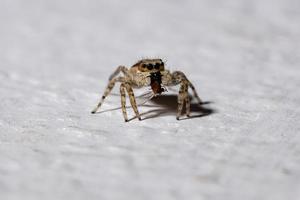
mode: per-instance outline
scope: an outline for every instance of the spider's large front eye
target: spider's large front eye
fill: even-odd
[[[148,70],[152,70],[153,69],[153,65],[152,64],[148,64],[147,66]]]
[[[160,64],[158,63],[156,63],[154,67],[154,68],[158,70],[159,68],[160,70]]]

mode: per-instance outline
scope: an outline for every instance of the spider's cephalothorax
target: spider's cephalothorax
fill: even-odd
[[[150,72],[163,71],[164,69],[164,62],[160,59],[145,59],[141,60],[131,67],[138,67],[138,70],[142,72]]]
[[[184,103],[185,101],[186,109],[186,115],[189,116],[190,114],[190,98],[188,94],[188,88],[190,87],[199,103],[202,102],[197,93],[194,87],[190,81],[186,77],[183,72],[177,71],[171,73],[167,70],[165,70],[164,62],[160,59],[142,59],[135,64],[129,69],[124,66],[119,66],[114,73],[110,76],[108,85],[100,101],[97,106],[91,113],[96,113],[102,104],[104,100],[110,93],[114,86],[116,82],[121,82],[120,86],[121,102],[123,114],[124,118],[126,122],[128,121],[126,109],[126,92],[128,93],[131,105],[138,119],[141,120],[132,88],[151,87],[154,96],[159,95],[163,92],[165,92],[164,86],[172,86],[180,84],[178,99],[178,104],[177,119],[179,119],[183,109]],[[118,74],[122,71],[123,76]]]
[[[155,95],[160,94],[165,91],[161,84],[162,84],[162,76],[161,71],[164,71],[164,62],[160,59],[144,59],[142,60],[141,60],[131,67],[131,69],[133,69],[137,68],[137,72],[138,71],[146,73],[149,73],[150,81],[150,85],[152,90]]]

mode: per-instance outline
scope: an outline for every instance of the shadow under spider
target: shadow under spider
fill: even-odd
[[[154,103],[154,105],[142,105],[146,107],[158,108],[156,109],[150,110],[141,114],[143,120],[154,118],[161,116],[168,116],[172,115],[172,116],[176,117],[178,104],[177,101],[178,96],[176,95],[163,95],[152,98],[150,101]],[[204,117],[212,114],[216,112],[216,110],[211,108],[206,107],[206,105],[208,105],[212,103],[213,102],[208,101],[206,102],[201,103],[203,104],[193,103],[191,101],[190,109],[191,113],[189,117],[186,117],[185,112],[185,104],[182,111],[182,115],[180,119],[178,120],[184,120],[188,119]],[[129,120],[135,119],[135,117],[131,119]],[[192,97],[189,98],[192,100]]]
[[[153,103],[152,105],[146,105],[148,104],[142,105],[140,105],[144,107],[155,108],[153,109],[148,111],[140,114],[142,116],[142,120],[145,120],[158,117],[161,116],[174,116],[174,120],[176,118],[178,105],[177,100],[178,96],[176,95],[162,95],[160,96],[154,97],[149,101]],[[190,109],[191,113],[189,117],[188,118],[185,114],[185,104],[182,111],[182,114],[179,120],[186,120],[188,119],[204,117],[212,114],[216,112],[216,110],[211,108],[206,107],[206,106],[214,102],[207,101],[200,104],[191,102]],[[97,114],[99,114],[115,110],[117,110],[121,109],[121,107],[117,107],[117,108],[110,109],[97,112]],[[130,121],[136,119],[136,117],[134,117],[127,120]],[[130,106],[126,106],[126,109],[130,109],[132,107]],[[190,97],[191,101],[193,99],[191,95]]]

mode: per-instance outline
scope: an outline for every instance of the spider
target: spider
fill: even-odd
[[[171,74],[169,70],[166,70],[165,67],[164,62],[160,59],[142,59],[128,69],[124,66],[119,66],[115,71],[109,78],[109,82],[107,87],[101,99],[95,108],[91,113],[94,114],[101,106],[104,101],[104,99],[108,96],[115,85],[116,82],[120,82],[121,106],[125,122],[128,122],[126,107],[126,92],[128,93],[131,105],[134,111],[137,119],[141,120],[140,114],[138,110],[136,100],[134,95],[133,88],[140,88],[144,87],[151,86],[153,96],[161,95],[162,93],[167,91],[164,86],[174,86],[180,84],[180,87],[178,97],[178,106],[176,119],[179,120],[182,113],[183,107],[185,101],[186,109],[186,114],[188,118],[190,115],[190,98],[188,94],[188,88],[191,88],[199,104],[203,103],[202,102],[197,93],[193,85],[186,77],[183,72],[179,71],[175,71]],[[118,74],[122,71],[123,76]]]

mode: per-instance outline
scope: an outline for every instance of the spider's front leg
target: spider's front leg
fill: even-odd
[[[182,113],[184,103],[185,101],[186,107],[186,114],[188,118],[190,115],[190,98],[188,93],[188,89],[190,86],[193,91],[195,97],[199,103],[200,105],[202,102],[197,93],[193,85],[186,77],[183,72],[177,71],[176,71],[171,75],[172,77],[172,84],[174,85],[181,84],[178,97],[178,106],[177,115],[176,119],[178,120]]]
[[[116,77],[118,78],[113,78],[113,79],[109,81],[108,86],[107,86],[105,91],[102,97],[97,105],[91,112],[93,114],[95,114],[99,108],[100,108],[103,103],[105,98],[108,96],[115,85],[116,82],[122,82],[126,81],[124,79],[124,77]]]
[[[186,107],[186,114],[188,118],[190,114],[190,101],[188,93],[188,81],[186,79],[182,79],[180,84],[181,84],[179,91],[178,98],[178,107],[176,119],[179,120],[180,115],[181,116],[184,104],[185,101]]]
[[[125,66],[120,66],[115,70],[114,74],[113,72],[109,78],[109,80],[111,80],[117,76],[118,76],[121,71],[124,75],[124,76],[128,76],[129,75],[128,70]]]
[[[128,119],[126,109],[126,99],[125,88],[127,92],[128,93],[131,105],[137,117],[140,121],[141,119],[137,106],[134,94],[131,85],[127,83],[123,83],[120,85],[121,101],[122,110],[125,122],[128,122]]]

